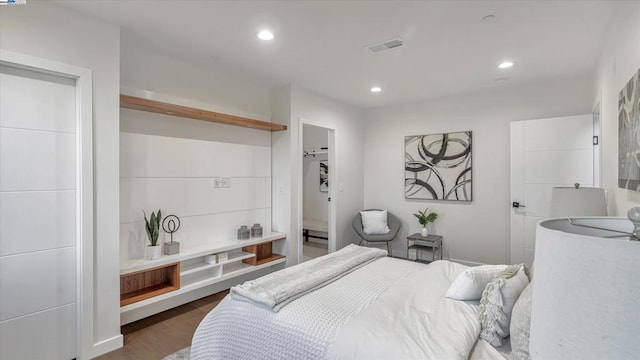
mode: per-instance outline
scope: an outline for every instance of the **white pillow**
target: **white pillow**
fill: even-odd
[[[503,339],[510,335],[510,325],[512,310],[520,295],[529,282],[528,278],[524,271],[524,267],[522,263],[519,265],[512,265],[502,272],[487,285],[482,295],[480,309],[480,320],[482,328],[480,337],[495,347],[501,346]]]
[[[363,228],[364,233],[372,235],[377,234],[385,234],[389,232],[390,228],[388,227],[387,210],[370,210],[368,211],[360,211]]]
[[[459,300],[478,300],[482,297],[482,293],[488,283],[509,266],[507,265],[485,265],[481,266],[471,267],[467,269],[456,278],[447,291],[445,295],[448,298]]]
[[[512,310],[510,329],[510,342],[512,350],[512,360],[531,360],[529,349],[530,328],[531,314],[531,303],[533,287],[532,283],[528,283],[530,284],[525,288],[516,302]]]

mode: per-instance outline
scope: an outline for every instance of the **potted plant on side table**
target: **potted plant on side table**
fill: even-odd
[[[426,237],[429,235],[427,225],[432,222],[434,222],[437,218],[438,217],[437,213],[433,212],[428,212],[430,211],[427,207],[424,211],[420,210],[416,213],[412,214],[418,219],[419,222],[422,226],[421,235],[422,237]]]
[[[161,254],[161,246],[158,242],[160,224],[161,214],[160,208],[157,212],[157,216],[153,211],[149,219],[148,220],[146,214],[143,210],[145,221],[145,227],[148,238],[151,244],[147,246],[145,253],[145,259],[150,260],[154,260],[160,258]]]

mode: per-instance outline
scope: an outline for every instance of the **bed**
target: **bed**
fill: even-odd
[[[444,260],[436,261],[427,265],[384,256],[368,261],[343,274],[336,270],[337,275],[329,281],[322,279],[308,289],[300,289],[301,284],[306,284],[304,268],[291,267],[283,270],[298,282],[290,287],[301,291],[278,308],[254,302],[233,292],[205,317],[197,329],[192,342],[191,359],[356,359],[506,359],[509,346],[497,349],[478,338],[481,328],[478,318],[479,301],[457,301],[443,297],[446,291],[457,276],[468,267]],[[328,268],[322,258],[311,260],[324,269]],[[274,297],[288,290],[273,290]],[[310,273],[317,272],[311,263]]]

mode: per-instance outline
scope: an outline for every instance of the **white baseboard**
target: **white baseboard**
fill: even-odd
[[[91,359],[110,352],[118,349],[123,347],[123,337],[121,334],[111,338],[95,343],[92,347],[90,356],[87,358]]]

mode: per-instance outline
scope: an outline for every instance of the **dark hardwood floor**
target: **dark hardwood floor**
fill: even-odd
[[[207,313],[212,309],[227,295],[228,291],[221,292],[135,322],[122,326],[121,330],[124,337],[124,347],[99,357],[96,359],[103,360],[159,360],[185,347],[190,346],[192,337],[198,325]]]

